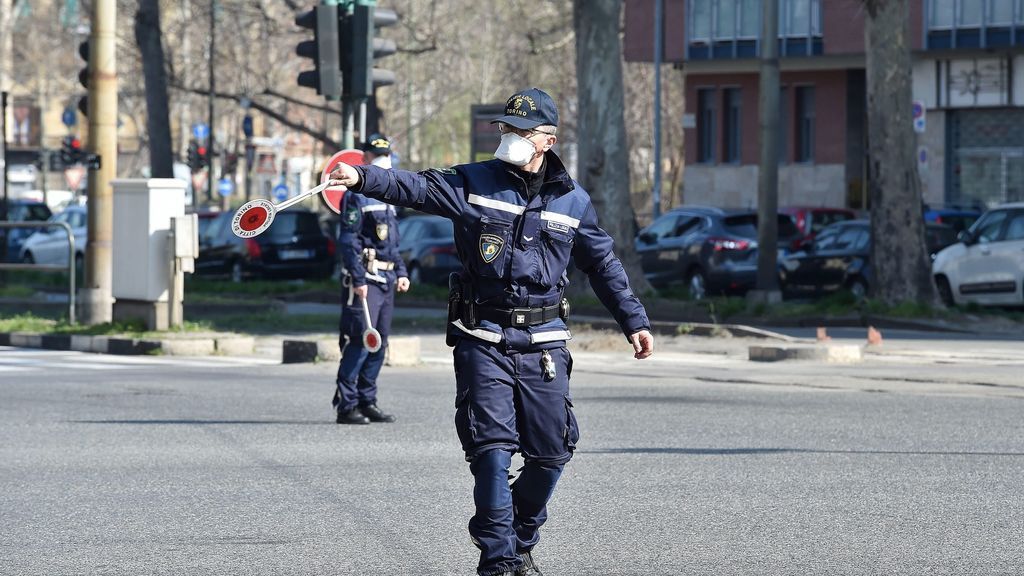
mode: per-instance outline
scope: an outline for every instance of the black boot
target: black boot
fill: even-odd
[[[542,576],[542,573],[533,560],[530,552],[523,553],[520,553],[519,556],[523,563],[515,572],[515,576]]]
[[[365,416],[362,413],[358,408],[354,408],[345,412],[340,410],[337,413],[337,418],[336,422],[339,424],[347,424],[366,425],[370,424],[370,420]]]
[[[361,412],[370,422],[385,423],[390,423],[395,421],[395,417],[392,415],[386,414],[374,404],[373,404],[359,408]]]

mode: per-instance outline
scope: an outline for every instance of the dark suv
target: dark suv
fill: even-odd
[[[701,207],[683,207],[668,212],[639,232],[634,246],[640,257],[645,276],[652,285],[659,287],[681,282],[685,283],[693,299],[701,299],[712,294],[742,294],[755,286],[757,269],[757,212],[747,210],[729,210]],[[782,254],[800,233],[789,215],[778,214],[778,246]]]
[[[46,222],[52,214],[48,206],[44,203],[25,200],[8,200],[8,221],[13,223],[32,222]],[[11,229],[0,229],[0,239],[9,234],[7,238],[7,255],[1,255],[5,262],[18,262],[20,258],[20,252],[25,240],[40,229],[24,228],[13,228]],[[47,229],[52,231],[55,229]]]
[[[328,278],[333,271],[336,257],[335,242],[322,232],[317,214],[309,211],[289,210],[277,214],[273,223],[268,230],[256,237],[247,239],[238,238],[231,230],[232,212],[225,212],[216,216],[200,238],[200,251],[196,263],[196,274],[204,276],[225,276],[236,282],[246,278]]]

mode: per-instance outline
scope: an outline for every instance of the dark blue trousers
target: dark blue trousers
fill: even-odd
[[[368,282],[368,302],[372,326],[381,333],[382,347],[376,352],[372,353],[362,346],[362,335],[366,327],[362,303],[357,295],[348,306],[348,288],[343,290],[339,345],[342,353],[336,381],[337,388],[333,401],[335,409],[344,411],[377,403],[377,379],[384,361],[394,306],[394,281],[390,281],[386,287],[373,282]]]
[[[539,530],[547,518],[547,505],[565,464],[571,457],[579,436],[569,391],[571,358],[565,347],[548,350],[556,367],[555,378],[548,380],[543,376],[542,352],[519,352],[473,339],[459,339],[454,351],[457,386],[456,411],[456,428],[475,480],[474,497],[476,511],[469,523],[470,536],[481,551],[477,574],[490,575],[518,568],[521,564],[517,554],[530,551],[539,542]],[[512,453],[522,452],[524,464],[517,479],[509,485],[509,471]]]

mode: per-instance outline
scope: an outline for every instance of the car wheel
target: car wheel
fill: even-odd
[[[945,306],[950,307],[954,306],[955,304],[950,284],[947,278],[940,275],[935,278],[935,282],[940,299]]]
[[[865,281],[860,278],[854,278],[848,285],[849,290],[857,302],[861,302],[867,297],[868,287]]]
[[[704,300],[707,296],[707,284],[703,271],[698,268],[691,271],[687,279],[687,286],[689,291],[689,295],[692,300]]]
[[[35,261],[33,255],[29,252],[25,252],[25,253],[20,261],[24,264],[35,264]]]
[[[409,268],[408,271],[410,283],[418,285],[422,283],[422,274],[421,267],[417,264],[413,263]]]
[[[243,278],[243,274],[242,263],[237,260],[233,262],[230,272],[230,280],[235,283],[240,283]]]

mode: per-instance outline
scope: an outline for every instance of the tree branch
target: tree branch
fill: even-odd
[[[341,144],[331,138],[325,133],[312,129],[304,124],[290,119],[269,107],[254,100],[250,100],[250,107],[288,127],[308,135],[329,147],[339,150],[342,148]],[[171,86],[175,89],[199,95],[209,95],[209,90],[202,88],[186,87],[177,82],[172,82]],[[232,94],[221,92],[215,92],[214,97],[239,102],[246,95],[240,94]]]
[[[270,88],[265,88],[262,94],[279,98],[289,103],[299,105],[317,110],[340,115],[341,113],[339,110],[325,106],[320,105],[307,102],[286,94],[278,92]]]

